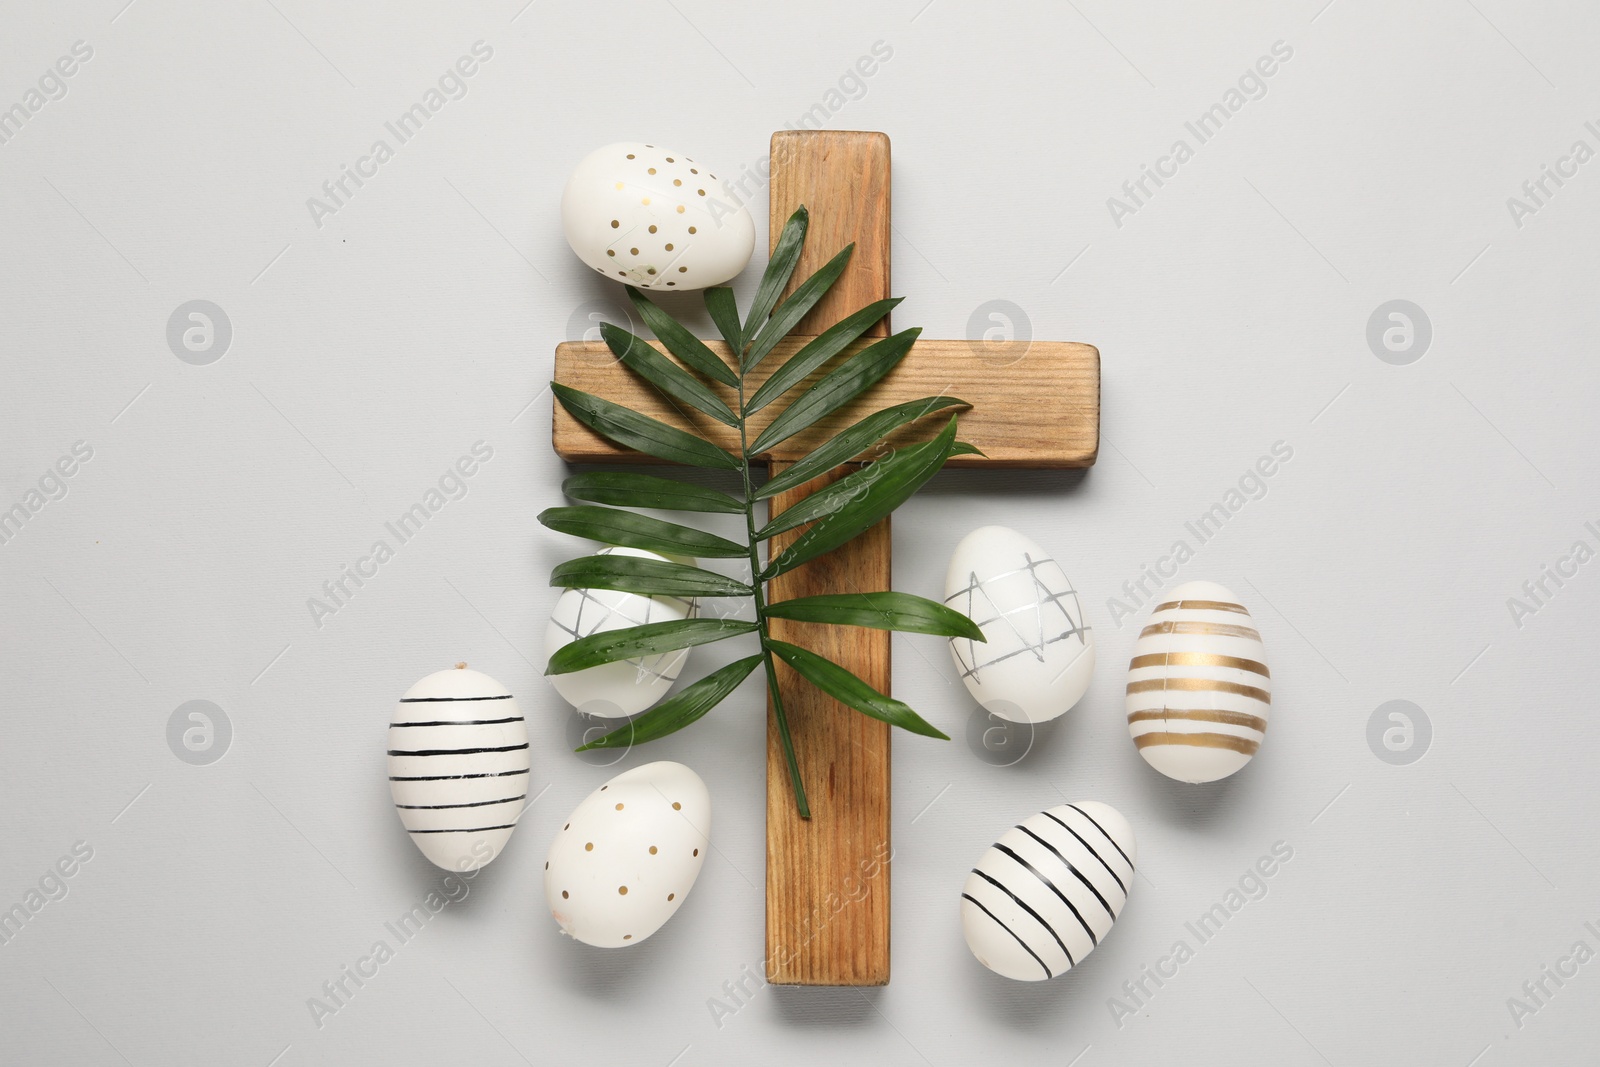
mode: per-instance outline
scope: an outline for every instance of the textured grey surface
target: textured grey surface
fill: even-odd
[[[81,39],[94,53],[0,150],[2,504],[42,505],[0,547],[6,718],[0,906],[54,894],[0,950],[1,1061],[20,1064],[667,1063],[966,1063],[1003,1057],[1062,1063],[1575,1063],[1593,1060],[1600,963],[1564,964],[1576,941],[1600,949],[1591,666],[1600,563],[1560,564],[1578,540],[1597,548],[1595,233],[1600,162],[1587,162],[1522,213],[1507,204],[1580,141],[1600,149],[1599,16],[1590,5],[1468,0],[1126,5],[817,4],[804,16],[705,3],[393,5],[144,0],[62,5],[13,0],[0,33],[0,106],[10,107]],[[581,549],[532,521],[558,494],[545,385],[556,342],[617,296],[564,248],[555,207],[566,169],[596,144],[635,137],[682,148],[736,176],[760,164],[770,132],[820,104],[832,127],[887,130],[894,141],[897,323],[962,337],[985,301],[1012,301],[1038,337],[1094,342],[1104,353],[1105,449],[1088,475],[946,473],[896,518],[896,584],[935,597],[954,541],[981,521],[1012,525],[1053,550],[1087,596],[1103,659],[1089,697],[1013,767],[984,762],[960,738],[973,709],[937,639],[896,639],[896,690],[958,740],[895,739],[894,982],[882,991],[762,990],[719,1019],[708,1004],[762,954],[763,720],[754,682],[704,725],[628,757],[684,759],[714,795],[716,849],[686,907],[656,938],[620,953],[563,942],[542,906],[539,865],[563,815],[609,773],[565,752],[567,715],[538,676],[549,567]],[[1190,789],[1160,779],[1137,758],[1122,720],[1122,666],[1138,629],[1107,602],[1183,538],[1195,552],[1178,575],[1228,584],[1255,610],[1274,669],[1273,725],[1260,756],[1233,781]],[[459,659],[508,683],[529,712],[538,800],[502,858],[403,946],[384,927],[440,882],[399,830],[382,774],[390,702],[422,675]],[[1004,827],[1065,797],[1109,801],[1136,826],[1144,873],[1114,934],[1078,971],[1045,985],[1012,985],[981,970],[962,944],[955,905],[966,870]],[[466,86],[319,228],[306,205],[480,39],[494,50]],[[320,628],[306,606],[480,440],[494,458]],[[1368,318],[1397,298],[1424,308],[1433,335],[1423,358],[1397,366],[1368,347]],[[192,299],[223,308],[233,334],[222,359],[196,366],[168,347],[168,317]],[[189,700],[213,701],[232,724],[224,758],[199,766],[169,748],[168,719]],[[1432,724],[1425,757],[1402,766],[1369,748],[1368,720],[1389,700],[1412,701]],[[1204,545],[1185,529],[1281,440],[1294,454]],[[1205,144],[1186,129],[1281,40],[1294,52]],[[1280,842],[1294,855],[1203,944],[1188,928]],[[320,1027],[307,1001],[384,939],[395,954]],[[1106,202],[1183,138],[1194,154],[1119,221]],[[1124,989],[1184,940],[1193,954],[1136,1006]],[[1520,614],[1507,605],[1547,564],[1577,571]],[[893,55],[849,94],[828,95],[879,40]],[[80,440],[93,456],[60,484],[46,475]],[[49,872],[79,841],[93,856],[58,883]],[[747,183],[764,234],[765,186]]]

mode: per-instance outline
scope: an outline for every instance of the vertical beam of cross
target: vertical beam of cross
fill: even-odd
[[[767,800],[767,977],[771,982],[816,985],[884,985],[889,979],[890,726],[840,705],[779,665],[779,684],[812,814],[808,821],[798,817],[783,752],[769,708]],[[774,241],[788,216],[803,203],[811,214],[805,249],[794,278],[802,281],[852,240],[857,244],[847,270],[796,330],[815,335],[858,308],[890,296],[890,148],[884,133],[784,131],[773,135],[770,222]],[[891,582],[891,530],[888,517],[849,543],[771,581],[768,596],[774,601],[810,595],[888,590]],[[890,691],[890,633],[880,630],[772,621],[772,636],[805,646],[852,671],[882,693]],[[774,514],[847,472],[842,469],[771,501]],[[801,531],[775,538],[769,549],[775,555]],[[868,334],[888,335],[887,317]],[[775,456],[772,474],[784,466]]]

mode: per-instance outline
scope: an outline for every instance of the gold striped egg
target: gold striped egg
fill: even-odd
[[[1183,584],[1161,598],[1137,640],[1129,670],[1125,702],[1130,734],[1143,759],[1163,775],[1189,783],[1215,782],[1236,772],[1252,759],[1264,738],[1269,713],[1271,684],[1262,641],[1248,610],[1231,591],[1216,583],[1197,581]]]

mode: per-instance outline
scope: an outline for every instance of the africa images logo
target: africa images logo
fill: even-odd
[[[1125,581],[1122,586],[1123,597],[1109,596],[1106,606],[1110,621],[1119,629],[1176,578],[1181,568],[1194,558],[1198,548],[1211,540],[1251,502],[1265,498],[1269,492],[1268,480],[1278,473],[1294,456],[1293,446],[1280,439],[1250,467],[1246,468],[1232,486],[1195,519],[1184,524],[1187,536],[1177,538],[1167,552],[1152,565],[1141,565],[1139,577]]]
[[[8,544],[21,533],[24,526],[50,503],[64,499],[69,493],[69,481],[94,455],[94,449],[87,441],[79,440],[72,445],[69,453],[64,453],[38,478],[35,486],[27,489],[20,500],[7,509],[0,510],[0,545]]]
[[[19,100],[6,108],[0,109],[0,145],[5,145],[21,133],[25,126],[50,103],[64,99],[68,94],[69,88],[67,80],[73,77],[95,54],[92,46],[84,40],[78,40],[70,47],[70,54],[61,56],[37,78],[36,87],[31,87],[22,94]]]
[[[438,515],[450,502],[464,499],[470,491],[469,480],[494,457],[494,449],[487,441],[479,440],[470,447],[470,454],[462,454],[420,498],[394,520],[383,525],[394,541],[380,537],[373,542],[367,553],[341,567],[338,576],[323,583],[321,590],[323,597],[307,597],[306,605],[314,627],[320,630],[328,617],[338,614],[368,582],[378,576],[382,567],[396,556],[398,548],[412,541],[430,520]]]
[[[1219,100],[1204,110],[1194,120],[1183,123],[1186,136],[1176,138],[1166,153],[1156,158],[1153,165],[1140,163],[1140,174],[1122,183],[1121,196],[1107,197],[1106,205],[1111,221],[1120,230],[1126,218],[1135,214],[1149,203],[1155,192],[1179,174],[1180,168],[1195,157],[1197,148],[1215,138],[1229,121],[1252,101],[1259,101],[1268,95],[1268,82],[1295,54],[1292,46],[1280,39],[1241,74],[1234,85],[1228,87]]]
[[[385,130],[394,143],[383,137],[375,139],[366,153],[356,159],[353,165],[341,165],[340,174],[322,183],[322,196],[308,197],[306,205],[314,226],[321,230],[326,217],[337,214],[369,180],[378,176],[380,167],[395,158],[397,146],[406,144],[418,134],[426,123],[450,101],[463,99],[469,92],[468,81],[494,56],[494,48],[480,39],[471,46],[471,55],[462,55],[437,80],[436,86],[431,86],[422,93],[420,99],[401,112],[395,119],[384,124]]]

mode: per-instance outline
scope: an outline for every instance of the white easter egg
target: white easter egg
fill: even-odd
[[[1161,598],[1135,644],[1125,693],[1129,732],[1145,761],[1166,776],[1189,783],[1211,782],[1233,774],[1252,759],[1264,738],[1270,703],[1270,679],[1263,646],[1250,614],[1233,593],[1214,582],[1186,582]]]
[[[586,797],[574,810],[550,848],[545,868],[545,887],[548,905],[563,934],[596,947],[623,947],[640,942],[655,932],[676,912],[695,883],[709,848],[710,800],[705,784],[688,766],[664,761],[643,765],[616,776]]]
[[[1130,825],[1120,813],[1103,803],[1085,801],[1056,807],[1034,815],[1007,831],[986,851],[967,879],[962,896],[962,923],[967,944],[979,962],[999,975],[1021,981],[1040,981],[1059,975],[1083,960],[1104,938],[1125,906],[1138,854]]]
[[[607,277],[643,288],[694,290],[722,284],[737,275],[748,263],[754,247],[755,224],[747,208],[729,199],[714,175],[705,166],[680,153],[646,144],[624,142],[601,147],[583,159],[569,178],[562,199],[562,224],[569,244],[582,261]]]
[[[412,840],[432,863],[450,871],[474,871],[494,859],[504,848],[527,799],[530,770],[527,726],[510,691],[495,679],[462,666],[429,675],[411,687],[399,701],[388,731],[388,771],[393,801]]]
[[[683,649],[611,663],[549,678],[559,694],[582,714],[604,718],[619,718],[634,715],[652,706],[666,694],[688,660],[690,649]],[[696,612],[695,600],[662,595],[648,596],[611,590],[567,589],[559,597],[546,632],[545,651],[547,658],[568,643],[591,634],[650,623],[690,619]],[[609,547],[598,550],[597,555],[613,554],[660,560],[667,558],[648,551],[622,547]]]
[[[1042,722],[1057,718],[1077,703],[1089,686],[1095,662],[1094,636],[1077,593],[1054,558],[1021,533],[1002,526],[986,526],[970,532],[956,547],[946,573],[944,604],[972,618],[986,636],[986,644],[959,637],[949,641],[956,668],[971,695],[989,712],[1012,722]]]

